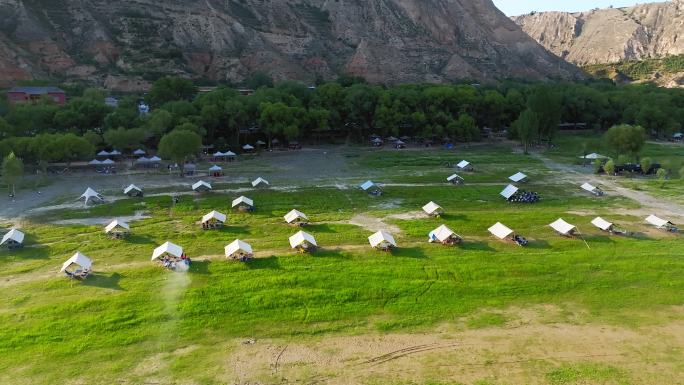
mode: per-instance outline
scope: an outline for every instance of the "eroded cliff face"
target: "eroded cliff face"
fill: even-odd
[[[684,54],[684,0],[667,1],[669,2],[644,4],[632,7],[615,9],[611,8],[578,13],[546,12],[519,16],[512,18],[528,34],[550,51],[574,64],[583,65],[613,63],[625,60],[634,60]]]
[[[520,30],[518,26],[498,11],[490,0],[154,0],[0,0],[0,83],[8,84],[17,79],[51,76],[69,80],[84,80],[122,89],[146,88],[150,80],[161,74],[176,74],[198,78],[239,82],[255,71],[266,71],[278,79],[312,80],[318,77],[329,78],[343,72],[359,74],[373,81],[389,83],[410,82],[441,82],[459,79],[484,81],[507,77],[543,78],[583,76],[577,69],[558,60]]]

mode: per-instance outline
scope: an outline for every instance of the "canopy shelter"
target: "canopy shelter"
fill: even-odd
[[[658,228],[659,229],[666,230],[672,232],[678,232],[678,228],[671,222],[667,220],[663,219],[660,218],[654,215],[650,215],[650,216],[646,218],[646,222]]]
[[[381,147],[383,144],[383,140],[379,138],[373,138],[371,141],[372,146],[377,147]]]
[[[462,242],[462,237],[461,237],[455,233],[445,225],[442,225],[437,228],[429,233],[428,237],[429,237],[428,241],[431,243],[441,242],[444,245],[453,245],[458,244]]]
[[[473,166],[472,165],[469,161],[463,160],[462,160],[455,166],[459,169],[465,171],[471,171],[473,170]]]
[[[580,156],[580,159],[592,160],[599,159],[610,159],[606,156],[604,156],[597,153],[592,153],[584,156]]]
[[[79,252],[77,252],[63,264],[60,272],[63,273],[68,277],[76,279],[84,279],[91,273],[92,269],[92,262],[90,258]]]
[[[523,183],[528,181],[528,176],[525,174],[521,172],[519,172],[509,177],[509,181],[510,180],[515,183]]]
[[[267,143],[262,140],[258,140],[254,143],[259,146],[263,146],[267,144]]]
[[[240,196],[242,197],[237,198],[232,201],[232,208],[236,208],[241,211],[253,211],[254,209],[254,204],[253,200],[244,196]]]
[[[511,241],[520,246],[528,246],[528,241],[523,237],[514,233],[514,231],[505,225],[499,222],[496,223],[488,229],[491,234],[500,240]]]
[[[423,211],[430,216],[437,217],[438,217],[444,214],[444,210],[442,207],[432,201],[422,207]]]
[[[186,271],[189,269],[190,259],[186,257],[181,246],[179,246],[170,242],[165,242],[165,243],[154,249],[151,260],[156,261],[163,267],[169,269],[177,271]]]
[[[85,204],[92,203],[103,203],[104,201],[104,197],[91,188],[89,187],[88,187],[85,192],[81,195],[79,199],[84,199]]]
[[[253,151],[255,148],[255,147],[249,144],[247,144],[242,147],[242,148],[244,151],[249,152]]]
[[[225,253],[226,257],[235,260],[243,261],[243,262],[253,258],[253,250],[251,246],[247,243],[241,240],[237,239],[225,247]]]
[[[406,148],[406,144],[405,142],[401,140],[397,140],[394,144],[395,148],[399,149],[403,149]]]
[[[213,165],[213,166],[209,168],[209,172],[211,176],[216,177],[224,176],[223,175],[223,168],[217,165]]]
[[[227,216],[224,214],[214,210],[207,214],[203,216],[201,220],[201,224],[203,229],[213,229],[223,227],[223,226],[227,219]]]
[[[114,238],[119,239],[124,238],[130,234],[130,226],[126,222],[116,219],[109,223],[105,228],[105,233],[110,236]]]
[[[258,177],[258,178],[251,182],[252,186],[256,188],[256,187],[265,186],[269,186],[269,182],[261,177]]]
[[[589,183],[585,183],[580,187],[584,190],[594,195],[599,196],[603,196],[604,192],[599,188]]]
[[[516,186],[510,184],[499,194],[502,196],[507,200],[510,201],[515,195],[519,190]]]
[[[463,183],[465,182],[464,178],[463,178],[457,174],[453,174],[447,178],[447,181],[455,185],[465,184]]]
[[[378,196],[382,194],[382,192],[380,188],[373,182],[369,180],[360,185],[360,188],[364,191],[371,195]]]
[[[577,230],[576,226],[568,223],[561,218],[560,218],[549,225],[552,228],[560,235],[570,237],[574,236],[576,234]]]
[[[389,251],[398,246],[392,235],[382,230],[372,235],[368,239],[370,244],[373,248],[384,251]]]
[[[102,162],[100,160],[94,159],[89,162],[88,161],[88,165],[94,166],[98,166],[102,165]]]
[[[122,153],[120,151],[116,150],[112,150],[109,154],[109,155],[114,157],[122,155]]]
[[[301,252],[313,252],[318,246],[315,239],[312,235],[302,231],[299,232],[290,237],[289,241],[291,248],[295,249]]]
[[[159,163],[163,160],[159,157],[157,156],[153,156],[149,158],[148,159],[150,163]]]
[[[25,234],[19,230],[13,228],[3,236],[0,242],[0,246],[5,246],[11,249],[22,247],[24,242]]]
[[[590,222],[596,227],[604,231],[612,232],[612,231],[614,224],[612,223],[607,221],[600,217],[596,217],[595,219]]]
[[[151,163],[151,159],[144,156],[139,157],[141,158],[136,159],[135,163],[141,165],[146,165]]]
[[[101,165],[108,165],[110,166],[116,164],[116,162],[111,159],[107,158],[101,162]]]
[[[146,155],[146,152],[144,150],[140,149],[136,149],[132,154],[136,156],[142,156]]]
[[[303,213],[295,209],[293,209],[283,217],[288,224],[302,226],[306,225],[309,221],[308,217]]]
[[[129,196],[130,197],[142,197],[143,193],[142,189],[133,184],[130,184],[129,186],[124,189],[124,194]]]
[[[96,154],[96,156],[101,157],[106,157],[111,155],[111,153],[105,150],[102,150]]]
[[[211,184],[200,180],[201,181],[199,181],[192,185],[192,190],[196,192],[206,192],[211,190],[212,188]]]

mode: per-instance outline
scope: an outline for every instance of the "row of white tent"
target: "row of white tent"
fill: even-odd
[[[516,194],[520,189],[514,185],[508,184],[500,193],[501,196],[508,200]],[[603,195],[603,191],[599,188],[589,183],[584,183],[580,188],[593,194],[598,196]]]

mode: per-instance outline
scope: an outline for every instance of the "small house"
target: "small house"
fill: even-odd
[[[300,231],[289,238],[289,241],[291,248],[295,249],[302,253],[307,252],[311,252],[315,251],[318,246],[315,239],[312,235],[302,231]]]
[[[92,271],[92,262],[90,258],[79,252],[77,252],[63,264],[60,272],[65,274],[67,277],[75,279],[85,279]]]
[[[255,207],[254,204],[253,200],[243,196],[242,196],[238,198],[237,198],[232,201],[232,207],[233,209],[237,209],[240,211],[249,212],[253,211]]]
[[[390,251],[398,246],[394,239],[392,235],[382,230],[372,235],[368,239],[370,244],[373,248],[384,251]]]
[[[308,217],[303,213],[295,209],[293,209],[283,217],[288,224],[293,225],[302,226],[306,225],[309,221]]]
[[[214,210],[207,214],[202,217],[201,222],[202,228],[206,230],[210,229],[222,228],[227,219],[227,216],[224,214]]]
[[[3,236],[0,242],[0,246],[4,246],[10,249],[14,249],[22,247],[24,242],[25,234],[19,230],[13,228]]]
[[[237,239],[225,247],[225,254],[227,258],[235,260],[244,261],[242,262],[249,260],[253,258],[253,250],[251,246],[247,243],[238,239]]]
[[[422,208],[425,213],[430,216],[435,217],[439,217],[444,214],[444,209],[437,204],[431,201]]]
[[[37,103],[44,98],[50,100],[56,104],[62,106],[66,104],[66,92],[60,88],[54,87],[38,87],[30,86],[28,87],[14,87],[7,92],[7,97],[10,104]]]
[[[442,225],[437,228],[428,234],[428,240],[430,243],[434,243],[438,242],[444,245],[450,245],[450,246],[462,243],[462,237],[458,235],[445,225]]]
[[[117,219],[109,223],[105,228],[105,233],[111,237],[117,239],[121,239],[127,237],[130,233],[130,226],[126,223]]]

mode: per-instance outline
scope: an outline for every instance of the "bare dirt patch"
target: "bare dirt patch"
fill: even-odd
[[[52,223],[60,225],[73,225],[77,224],[88,225],[105,225],[109,223],[114,219],[118,219],[125,222],[132,222],[149,218],[152,218],[144,211],[136,211],[134,215],[130,216],[122,216],[114,218],[110,217],[97,217],[83,218],[63,220],[59,220],[51,222]]]
[[[368,215],[364,214],[358,214],[351,218],[348,223],[354,225],[358,226],[370,231],[375,232],[382,230],[394,233],[400,233],[401,229],[397,226],[392,224],[385,223],[383,219]]]
[[[425,219],[429,217],[425,212],[421,211],[413,211],[409,212],[389,215],[388,218],[395,219],[404,220],[408,220]]]

